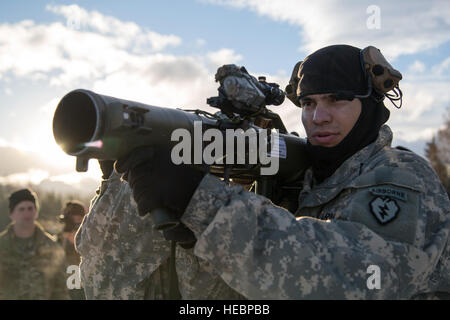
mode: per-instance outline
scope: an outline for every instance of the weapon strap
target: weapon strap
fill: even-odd
[[[176,271],[176,265],[175,261],[176,257],[176,241],[171,241],[171,249],[169,271],[169,299],[172,300],[179,300],[181,299],[181,295],[178,286],[178,277]]]

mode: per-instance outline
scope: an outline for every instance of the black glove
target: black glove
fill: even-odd
[[[128,157],[116,161],[115,166],[116,171],[124,174],[123,178],[127,180],[133,192],[133,196],[138,206],[138,212],[142,216],[157,209],[167,209],[179,219],[184,212],[192,196],[203,177],[205,173],[190,166],[186,165],[176,165],[171,161],[169,149],[150,147],[143,147],[135,149]],[[171,231],[171,235],[176,231]]]

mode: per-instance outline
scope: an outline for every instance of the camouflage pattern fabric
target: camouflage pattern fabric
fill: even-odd
[[[242,300],[246,298],[231,288],[223,281],[218,273],[214,269],[211,263],[197,257],[193,253],[193,249],[186,250],[178,247],[176,257],[176,267],[178,278],[178,284],[182,299],[191,300]]]
[[[201,259],[207,261],[228,285],[249,299],[401,299],[450,298],[450,267],[448,242],[450,221],[450,201],[434,171],[424,159],[411,152],[391,148],[392,132],[386,124],[381,129],[376,141],[362,149],[344,162],[335,173],[320,184],[316,184],[310,170],[305,175],[303,190],[299,193],[299,206],[295,214],[274,205],[266,198],[243,190],[241,186],[229,186],[212,175],[205,176],[181,219],[195,234],[198,240],[194,248],[194,254]],[[373,274],[370,270],[375,266],[379,269],[379,287],[370,286]]]
[[[140,217],[137,212],[136,205],[132,196],[131,190],[126,182],[121,181],[119,174],[114,171],[108,180],[103,180],[98,194],[91,202],[89,212],[84,218],[82,224],[75,237],[76,250],[81,254],[80,270],[82,282],[87,299],[143,299],[146,294],[149,276],[169,258],[170,248],[160,233],[153,230],[150,216]],[[164,297],[164,293],[157,291],[155,286],[152,293],[156,296]]]
[[[161,232],[153,230],[153,224],[150,216],[140,217],[131,190],[126,182],[121,180],[119,174],[113,172],[109,179],[103,181],[98,194],[91,202],[89,213],[84,219],[75,239],[77,251],[81,254],[81,262],[80,266],[81,276],[87,299],[169,299],[169,288],[170,276],[169,269],[170,243],[164,239]],[[179,280],[179,289],[183,299],[231,299],[242,298],[237,293],[226,285],[217,273],[212,272],[209,263],[202,261],[193,255],[192,250],[187,250],[177,247],[176,254],[176,268]]]
[[[29,239],[20,239],[15,236],[12,223],[0,235],[0,300],[7,299],[22,300],[38,300],[69,299],[66,283],[65,264],[65,258],[63,250],[54,237],[47,233],[40,224],[36,222],[35,234]]]

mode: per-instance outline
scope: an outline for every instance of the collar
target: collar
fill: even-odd
[[[35,231],[32,237],[30,238],[34,238],[36,242],[40,242],[45,238],[45,234],[46,232],[43,226],[37,221],[34,222],[35,226]],[[9,240],[13,240],[14,239],[18,237],[15,235],[13,227],[14,223],[15,222],[13,222],[9,224],[6,229]]]

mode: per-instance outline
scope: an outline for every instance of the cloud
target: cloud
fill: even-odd
[[[50,78],[50,84],[54,86],[70,86],[77,82],[81,83],[87,79],[99,78],[125,67],[128,61],[139,60],[144,54],[151,54],[164,49],[169,46],[176,46],[181,43],[181,39],[173,35],[162,35],[152,31],[144,30],[132,22],[123,22],[115,18],[105,16],[95,11],[89,12],[75,5],[70,6],[47,6],[48,10],[63,15],[67,19],[76,18],[80,23],[80,28],[73,28],[70,24],[65,25],[60,22],[48,24],[37,24],[30,20],[25,20],[15,24],[0,24],[0,75],[9,72],[17,76],[38,79],[45,79],[49,73],[53,73]]]
[[[243,59],[243,56],[235,53],[235,51],[230,49],[223,49],[213,52],[208,52],[207,57],[212,65],[213,68],[216,69],[221,66],[225,64],[236,64]]]
[[[202,39],[203,38],[198,38],[197,40],[196,38],[195,44],[199,47],[201,47],[205,45],[206,44],[206,40]]]
[[[40,155],[38,153],[25,151],[20,149],[9,146],[0,146],[0,154],[2,155],[2,159],[0,169],[0,176],[6,176],[14,174],[20,174],[25,172],[29,172],[38,170],[42,170],[48,173],[53,174],[60,174],[65,171],[66,168],[56,167],[49,163]]]
[[[162,35],[156,36],[154,32],[145,31],[133,22],[123,22],[113,17],[108,17],[94,11],[90,12],[75,5],[67,6],[54,6],[48,5],[47,9],[67,19],[67,23],[37,24],[29,19],[13,24],[0,24],[0,61],[0,76],[10,73],[22,79],[44,80],[52,86],[58,88],[72,88],[80,87],[89,88],[100,93],[161,106],[175,107],[186,106],[190,108],[206,107],[206,97],[216,94],[217,85],[213,82],[217,64],[232,63],[243,58],[233,50],[225,48],[209,53],[205,56],[182,56],[156,52],[164,47],[181,44],[181,39],[172,35]],[[55,100],[51,100],[44,106],[44,110],[54,110]],[[204,45],[204,40],[200,40],[199,45]]]
[[[403,105],[401,109],[396,109],[386,98],[385,105],[391,110],[391,114],[388,124],[392,128],[394,135],[394,140],[393,145],[402,145],[407,147],[424,157],[424,150],[426,143],[436,134],[440,127],[446,109],[450,107],[450,94],[448,90],[450,86],[450,81],[431,81],[427,82],[423,81],[420,78],[413,81],[408,81],[400,84],[403,92]]]
[[[55,192],[61,194],[80,194],[86,196],[93,196],[95,191],[101,180],[101,175],[97,165],[92,166],[90,174],[74,172],[73,163],[71,166],[63,165],[56,165],[47,161],[42,154],[23,150],[10,146],[6,146],[5,141],[0,141],[0,153],[2,156],[2,162],[0,168],[0,184],[14,185],[21,187],[31,185],[38,186],[40,190]]]
[[[303,45],[300,47],[306,54],[328,45],[339,43],[346,43],[361,47],[372,45],[382,49],[383,53],[389,58],[393,58],[403,54],[411,54],[437,47],[450,39],[450,2],[443,0],[428,1],[412,0],[407,3],[384,0],[379,0],[375,4],[379,11],[379,29],[374,28],[368,29],[368,21],[377,18],[374,11],[367,9],[374,5],[373,1],[356,1],[318,0],[314,1],[300,0],[286,0],[282,1],[264,0],[202,0],[206,3],[229,6],[242,9],[248,9],[262,16],[266,16],[276,21],[286,22],[299,27],[300,34]]]
[[[211,68],[211,58],[206,56],[178,56],[157,51],[164,46],[154,41],[163,39],[143,30],[133,23],[128,23],[74,6],[49,6],[48,10],[60,14],[68,19],[73,16],[78,17],[79,28],[74,28],[72,22],[68,23],[37,24],[29,19],[13,24],[0,24],[0,75],[5,83],[11,81],[43,80],[56,88],[55,92],[64,92],[65,88],[86,87],[98,93],[165,107],[199,108],[206,109],[206,98],[217,94],[217,85],[214,81],[214,72]],[[35,117],[32,127],[22,127],[14,143],[0,139],[2,150],[2,161],[0,176],[4,181],[41,181],[74,183],[67,174],[74,171],[75,159],[64,154],[55,144],[52,134],[52,116],[61,96],[55,96],[33,108]],[[210,53],[214,59],[241,59],[233,50],[225,49]],[[100,177],[98,165],[93,165],[85,176]],[[140,34],[144,40],[136,42],[125,42],[134,37]],[[142,52],[143,43],[148,40],[151,45],[146,52]],[[49,173],[47,175],[38,175],[36,170]],[[173,45],[180,43],[181,41],[164,42]],[[26,102],[23,110],[30,107]]]
[[[59,92],[80,87],[88,88],[98,93],[164,107],[198,108],[207,109],[206,98],[217,94],[217,85],[214,81],[214,74],[218,65],[241,62],[244,55],[232,48],[224,48],[201,55],[182,55],[168,54],[165,50],[182,44],[182,39],[174,35],[166,35],[143,29],[133,22],[126,22],[75,6],[50,6],[46,8],[66,20],[49,24],[40,24],[27,20],[12,24],[0,23],[0,79],[6,83],[11,82],[13,77],[35,81],[45,80]],[[354,44],[362,47],[368,44],[378,45],[387,56],[395,56],[434,47],[449,39],[449,19],[443,13],[449,5],[441,2],[409,2],[401,15],[394,19],[398,4],[391,4],[386,1],[378,1],[381,12],[381,29],[369,30],[366,25],[368,2],[353,2],[343,5],[335,1],[315,2],[293,1],[262,1],[240,0],[236,1],[208,1],[239,8],[249,8],[261,15],[299,27],[303,50],[310,51],[331,43],[341,42]],[[436,124],[441,122],[442,109],[449,105],[448,81],[422,83],[418,78],[411,81],[401,81],[401,87],[405,94],[405,106],[399,111],[392,107],[390,123],[399,137],[409,141],[428,138],[437,128]],[[47,120],[39,122],[29,140],[37,147],[39,140],[53,141],[50,128],[52,114],[61,96],[49,99],[36,110]],[[301,125],[301,111],[287,100],[283,105],[270,108],[280,114],[288,129],[297,131],[304,137],[304,131]],[[286,74],[266,75],[269,82],[278,82],[283,89],[289,80]],[[446,75],[449,64],[448,59],[436,64],[434,74]],[[49,172],[48,180],[52,182],[52,177],[70,172],[55,173],[44,165],[42,170]],[[419,72],[423,69],[420,60],[411,66],[410,72]],[[418,14],[417,23],[410,27],[412,14]],[[263,75],[265,70],[249,70],[252,74]],[[23,170],[14,172],[23,173],[35,168],[25,165]],[[199,38],[197,45],[202,46],[206,43]],[[53,155],[49,147],[46,152]],[[436,9],[442,4],[440,11]]]
[[[433,82],[409,81],[402,84],[401,86],[404,96],[403,101],[404,105],[401,110],[402,112],[402,122],[414,122],[423,125],[430,125],[430,122],[434,122],[433,126],[437,131],[436,124],[442,122],[437,120],[441,120],[446,108],[450,106],[450,93],[448,89],[450,86],[450,81]],[[387,107],[391,103],[386,100]]]
[[[362,48],[368,45],[373,45],[379,48],[388,59],[394,59],[400,55],[413,54],[436,48],[450,40],[450,1],[408,1],[407,5],[402,2],[382,0],[375,3],[371,1],[317,1],[287,0],[283,1],[261,0],[204,0],[200,2],[231,7],[251,11],[275,21],[286,22],[299,28],[299,49],[307,54],[327,45],[345,43]],[[445,110],[450,104],[448,69],[450,65],[450,57],[428,70],[423,62],[416,60],[409,68],[400,86],[404,92],[403,106],[400,111],[393,107],[387,98],[385,103],[391,111],[391,117],[388,123],[393,129],[395,139],[412,147],[416,152],[423,154],[423,146],[438,130]],[[301,132],[300,118],[298,109],[287,110],[285,107],[282,112],[287,126]],[[376,18],[377,10],[379,14],[379,29],[370,27],[371,18]]]
[[[448,77],[450,66],[450,57],[447,58],[439,64],[434,66],[432,69],[435,76],[447,75]]]
[[[122,48],[129,48],[135,52],[161,51],[168,46],[177,46],[181,43],[181,39],[174,35],[162,35],[152,31],[144,30],[133,22],[124,22],[116,18],[110,16],[106,16],[96,11],[88,11],[76,5],[61,6],[47,5],[46,9],[54,13],[61,15],[66,18],[66,23],[68,28],[76,30],[80,30],[91,31],[115,38],[118,46]]]
[[[59,102],[59,100],[58,98],[54,98],[52,99],[44,105],[39,108],[39,111],[42,113],[49,115],[53,115],[54,112]]]
[[[49,176],[48,172],[40,169],[31,169],[26,172],[16,173],[11,174],[6,176],[0,177],[0,184],[16,184],[23,185],[34,184],[38,184]]]
[[[193,57],[180,57],[169,55],[155,55],[142,58],[130,59],[122,69],[110,74],[106,77],[93,80],[91,88],[95,92],[158,106],[165,107],[178,107],[199,108],[206,106],[206,97],[216,94],[216,85],[214,82],[214,77],[203,63],[201,59],[196,59]]]
[[[416,60],[408,69],[408,72],[417,73],[423,73],[426,69],[426,68],[425,64],[420,61]]]

